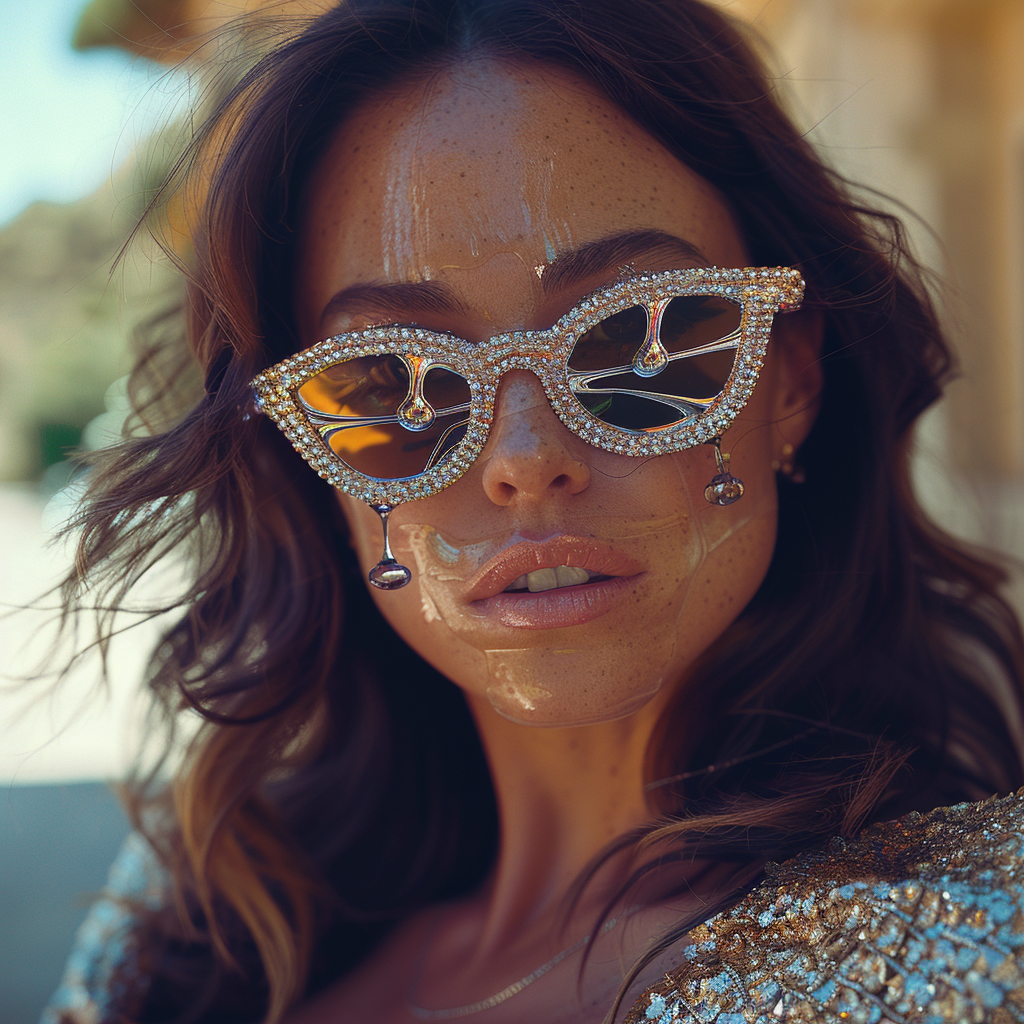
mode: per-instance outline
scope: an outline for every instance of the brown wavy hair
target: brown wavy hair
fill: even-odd
[[[675,156],[718,188],[734,212],[755,265],[799,265],[807,281],[807,305],[824,320],[822,411],[798,456],[808,482],[779,481],[779,532],[771,568],[752,602],[695,666],[648,752],[652,823],[620,844],[707,855],[747,864],[779,859],[893,813],[974,798],[1024,784],[1015,730],[1024,697],[1024,644],[1019,623],[999,594],[1004,572],[930,523],[913,496],[908,465],[914,420],[939,396],[952,364],[924,279],[896,219],[871,207],[822,162],[784,113],[757,56],[734,23],[697,0],[631,0],[627,17],[619,0],[347,0],[253,63],[198,135],[178,169],[195,194],[184,321],[190,356],[175,364],[174,333],[150,347],[133,380],[142,428],[96,461],[81,514],[78,565],[66,588],[70,607],[89,586],[98,605],[116,608],[148,565],[185,552],[192,570],[178,616],[152,660],[148,681],[169,724],[187,706],[205,720],[170,788],[159,773],[135,779],[131,807],[177,882],[175,903],[140,925],[141,966],[124,1013],[137,1021],[277,1021],[290,1005],[353,969],[395,924],[422,906],[474,890],[494,864],[498,838],[494,795],[480,743],[460,692],[394,635],[366,594],[333,493],[251,407],[248,380],[298,347],[289,303],[298,210],[308,178],[337,124],[359,103],[391,84],[423,78],[471,55],[559,67],[589,79]],[[201,368],[203,392],[183,411],[154,420],[167,389],[152,383],[156,367],[170,385],[187,364]]]

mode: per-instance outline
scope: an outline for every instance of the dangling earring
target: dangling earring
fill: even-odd
[[[712,441],[708,442],[713,448],[716,465],[718,471],[704,490],[705,499],[711,504],[719,506],[727,506],[740,499],[744,492],[744,486],[741,480],[731,474],[729,468],[730,454],[721,452],[721,438],[717,437]]]
[[[401,588],[408,584],[412,576],[411,571],[395,559],[389,545],[388,528],[388,517],[393,507],[384,504],[370,506],[378,515],[381,521],[383,532],[383,553],[381,559],[368,574],[369,581],[374,587],[384,590],[392,590]]]
[[[773,460],[772,469],[793,483],[800,484],[805,481],[805,474],[803,468],[792,459],[796,451],[793,446],[787,442],[783,445],[781,460]]]

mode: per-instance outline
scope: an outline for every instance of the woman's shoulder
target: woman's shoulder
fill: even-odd
[[[40,1024],[102,1024],[123,1007],[127,985],[136,979],[138,926],[140,915],[162,904],[168,896],[169,879],[149,843],[139,833],[132,833],[125,840],[112,864],[102,896],[92,905],[79,929],[60,984],[43,1013]]]
[[[918,813],[869,827],[854,841],[835,839],[826,847],[768,867],[765,879],[740,903],[693,930],[680,963],[640,997],[626,1016],[624,1024],[738,1024],[833,1020],[877,1022],[1021,1021],[1024,1017],[1024,789],[1010,796]]]

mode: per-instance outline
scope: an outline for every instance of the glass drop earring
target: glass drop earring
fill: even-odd
[[[410,582],[412,574],[409,568],[399,563],[394,557],[390,548],[388,532],[388,518],[392,510],[392,506],[381,504],[371,506],[380,518],[383,531],[383,553],[380,560],[368,574],[369,581],[374,587],[384,590],[395,590],[403,587]]]
[[[739,500],[744,495],[744,486],[741,480],[731,474],[729,468],[730,454],[721,452],[721,437],[716,437],[710,444],[713,448],[717,471],[704,490],[705,499],[711,504],[718,506],[727,506]]]

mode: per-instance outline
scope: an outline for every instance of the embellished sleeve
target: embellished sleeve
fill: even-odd
[[[768,868],[765,880],[738,905],[693,930],[681,963],[635,1002],[623,1024],[777,1024],[778,1020],[912,1024],[1008,1024],[1024,1020],[1024,789],[1014,796],[916,814],[869,828],[854,841],[834,840],[829,847]]]
[[[166,875],[147,841],[139,833],[132,833],[125,840],[112,864],[103,894],[92,906],[79,929],[60,984],[43,1013],[40,1024],[105,1024],[124,1020],[124,1007],[139,979],[137,940],[140,914],[157,907],[165,900],[168,887]]]

